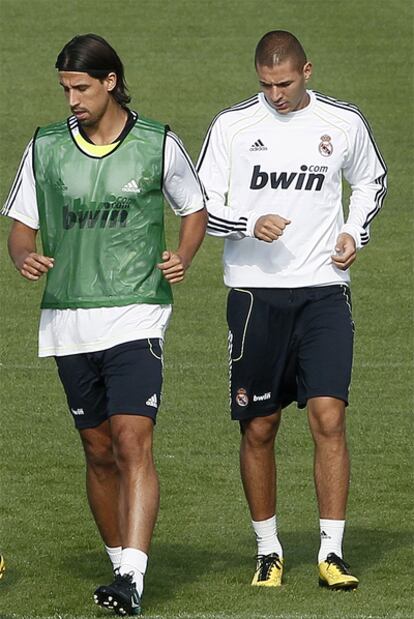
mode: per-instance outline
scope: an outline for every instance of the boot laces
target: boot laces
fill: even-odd
[[[327,557],[326,561],[329,565],[333,565],[339,570],[341,574],[345,574],[348,575],[350,574],[349,570],[350,566],[344,560],[339,557],[334,553],[330,553]]]
[[[266,579],[270,573],[271,569],[274,567],[280,570],[282,567],[281,561],[279,555],[276,553],[265,555],[257,555],[256,559],[259,563],[260,579]]]

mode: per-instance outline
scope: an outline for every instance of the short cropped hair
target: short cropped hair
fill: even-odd
[[[263,36],[257,45],[255,53],[255,66],[261,66],[272,67],[287,60],[291,60],[300,71],[307,61],[305,52],[301,44],[295,36],[289,32],[281,30],[275,30],[267,33]]]
[[[115,88],[109,93],[113,96],[117,103],[124,107],[129,103],[131,99],[128,92],[124,75],[124,67],[117,53],[107,41],[98,35],[90,33],[83,35],[77,35],[66,44],[58,55],[55,66],[60,71],[65,71],[84,72],[94,78],[102,80],[107,77],[109,73],[114,72],[117,78],[117,82]]]

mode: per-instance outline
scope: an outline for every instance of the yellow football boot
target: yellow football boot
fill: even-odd
[[[325,561],[319,563],[319,585],[334,590],[347,590],[356,589],[359,583],[358,579],[350,573],[349,568],[350,566],[334,553],[330,553]]]
[[[282,582],[283,568],[283,559],[276,553],[265,555],[259,555],[255,558],[257,559],[256,570],[251,585],[253,586],[276,587],[281,586]]]
[[[2,555],[0,555],[0,580],[3,576],[5,571],[5,564],[4,559]]]

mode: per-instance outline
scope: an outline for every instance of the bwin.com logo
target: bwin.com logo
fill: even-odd
[[[300,166],[300,172],[273,171],[269,172],[261,169],[260,165],[254,165],[250,185],[250,190],[261,190],[269,184],[272,189],[289,189],[310,191],[311,190],[320,191],[324,183],[328,170],[328,166],[304,165]]]

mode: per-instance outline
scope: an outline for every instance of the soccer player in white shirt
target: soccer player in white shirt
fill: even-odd
[[[349,269],[356,257],[356,252],[368,242],[370,223],[380,209],[386,192],[386,167],[367,123],[357,107],[306,89],[313,70],[299,41],[288,31],[272,31],[263,36],[256,48],[255,65],[262,92],[219,113],[210,125],[199,158],[197,169],[207,194],[208,234],[224,238],[224,282],[229,287],[228,310],[232,418],[240,422],[242,432],[240,458],[242,480],[258,545],[257,562],[252,586],[280,586],[283,573],[283,551],[277,532],[276,507],[276,469],[274,445],[283,407],[296,400],[300,408],[307,407],[309,423],[315,446],[314,475],[320,518],[321,543],[318,558],[320,584],[333,589],[356,589],[359,580],[351,574],[341,554],[349,483],[349,457],[346,443],[345,416],[352,366],[353,332],[349,286]],[[342,176],[352,188],[348,217],[345,223],[342,204]]]
[[[207,220],[202,190],[195,170],[178,137],[157,122],[143,120],[126,106],[130,101],[125,85],[122,64],[114,49],[98,35],[78,35],[64,47],[56,62],[59,78],[73,115],[64,123],[49,126],[41,135],[55,139],[43,152],[34,138],[27,148],[2,213],[14,219],[9,238],[9,251],[16,268],[27,280],[36,281],[47,272],[46,292],[54,280],[55,295],[50,295],[54,304],[42,308],[39,335],[39,355],[55,357],[73,418],[84,447],[87,470],[87,490],[89,503],[115,572],[113,583],[95,590],[95,602],[122,615],[140,615],[142,590],[150,543],[159,505],[159,485],[152,454],[153,430],[159,403],[162,379],[162,342],[171,314],[170,296],[157,291],[182,280],[204,236]],[[176,251],[163,249],[163,204],[161,191],[181,220],[179,245]],[[51,239],[54,254],[39,254],[36,249],[36,233],[40,230],[43,241]],[[67,269],[53,280],[57,267]],[[48,192],[57,197],[47,202]],[[47,216],[41,214],[46,202]],[[119,290],[127,290],[122,299]]]

